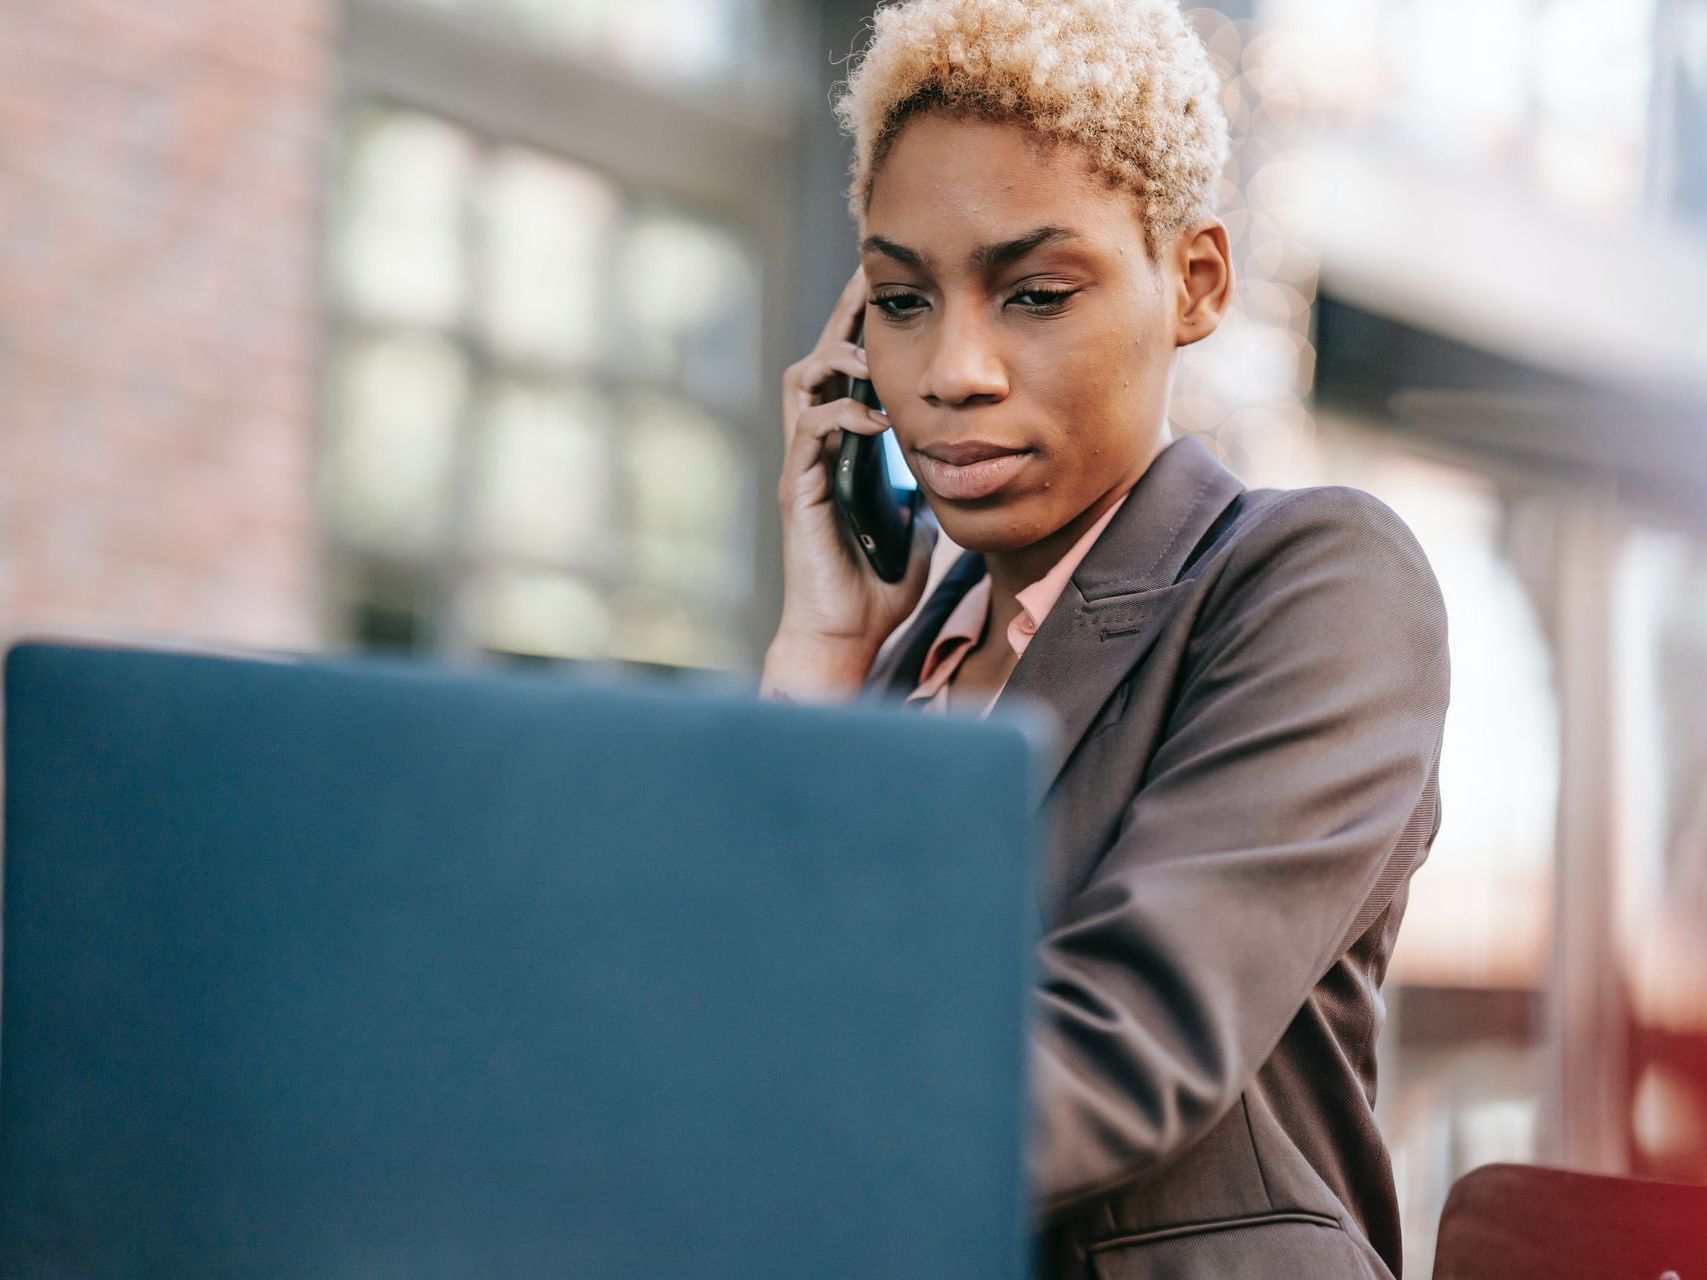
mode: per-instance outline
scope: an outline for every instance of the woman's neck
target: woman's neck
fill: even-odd
[[[1174,439],[1165,423],[1160,433],[1152,441],[1148,454],[1140,458],[1126,476],[1110,487],[1080,513],[1057,530],[1033,543],[1010,551],[985,553],[986,568],[991,580],[990,635],[1004,635],[1009,622],[1020,613],[1017,593],[1045,576],[1112,505],[1128,492],[1158,455]]]

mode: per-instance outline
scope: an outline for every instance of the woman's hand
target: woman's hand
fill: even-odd
[[[852,275],[811,353],[785,370],[782,387],[785,456],[778,489],[783,531],[784,595],[781,623],[766,658],[762,694],[836,701],[858,692],[882,642],[912,611],[923,592],[936,535],[932,523],[921,519],[913,530],[908,569],[901,582],[885,583],[843,536],[831,498],[831,473],[845,430],[876,436],[888,427],[888,419],[844,394],[848,377],[870,378],[862,349],[851,340],[867,298],[863,267]]]

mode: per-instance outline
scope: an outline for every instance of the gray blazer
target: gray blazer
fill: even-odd
[[[1403,911],[1409,874],[1423,861],[1440,824],[1437,765],[1449,689],[1446,616],[1436,579],[1413,533],[1385,503],[1356,487],[1248,489],[1189,434],[1165,447],[1085,559],[1020,660],[998,702],[1026,699],[1051,709],[1062,733],[1047,802],[1053,822],[1031,1060],[1039,1275],[1054,1280],[1397,1277],[1401,1263],[1400,1223],[1389,1158],[1373,1117],[1381,985]],[[927,647],[956,600],[983,571],[982,556],[965,552],[869,675],[864,696],[898,696],[913,687]]]

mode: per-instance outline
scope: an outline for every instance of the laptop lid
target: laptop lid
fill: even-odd
[[[1025,1018],[1036,924],[1036,732],[1021,723],[906,716],[886,708],[800,709],[750,699],[368,660],[258,661],[26,641],[8,652],[5,673],[4,969],[0,1024],[0,1276],[509,1277],[886,1280],[902,1275],[1020,1277],[1031,1223],[1023,1167]]]

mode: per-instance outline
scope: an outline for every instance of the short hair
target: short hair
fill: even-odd
[[[925,111],[1023,124],[1044,137],[1080,143],[1107,182],[1138,195],[1147,252],[1154,259],[1167,239],[1191,222],[1216,213],[1221,172],[1228,154],[1228,127],[1220,101],[1221,83],[1208,52],[1173,0],[899,0],[875,11],[873,33],[833,105],[837,120],[855,141],[847,206],[858,223],[869,207],[874,176],[907,120]]]

